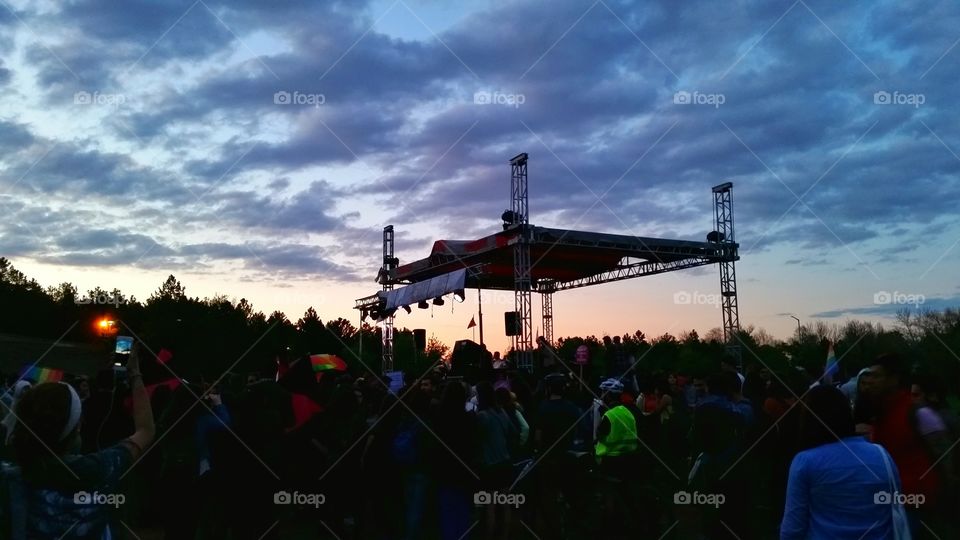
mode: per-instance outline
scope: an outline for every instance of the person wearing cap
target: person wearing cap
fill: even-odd
[[[139,351],[135,348],[129,355],[127,371],[132,397],[132,413],[135,429],[133,434],[116,445],[90,454],[80,455],[81,398],[73,387],[60,382],[38,384],[23,393],[13,411],[15,419],[11,442],[14,451],[15,465],[4,464],[0,478],[0,538],[23,540],[28,538],[99,539],[115,537],[117,528],[110,525],[110,514],[125,501],[125,496],[117,490],[119,482],[154,440],[155,428],[148,394],[143,384],[139,361]]]

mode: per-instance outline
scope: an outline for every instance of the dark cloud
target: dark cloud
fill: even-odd
[[[138,2],[121,10],[106,2],[72,2],[53,14],[22,11],[25,22],[40,30],[68,23],[73,29],[48,49],[34,42],[25,52],[50,103],[67,104],[75,90],[123,91],[131,103],[103,116],[103,132],[142,151],[137,158],[93,137],[49,140],[12,121],[0,122],[3,177],[24,177],[23,196],[94,197],[137,206],[137,217],[168,236],[181,225],[239,236],[248,231],[282,238],[291,232],[326,235],[332,253],[249,243],[209,243],[191,249],[156,246],[156,261],[241,261],[261,271],[244,252],[266,248],[268,264],[304,273],[333,257],[357,256],[379,244],[379,231],[355,223],[392,222],[418,232],[405,249],[427,249],[432,238],[418,238],[425,229],[447,238],[490,234],[508,203],[509,158],[522,150],[530,153],[531,220],[536,224],[643,235],[660,234],[699,239],[712,228],[711,185],[733,180],[739,238],[745,252],[790,246],[789,265],[825,265],[824,249],[845,246],[879,256],[875,242],[894,237],[909,242],[948,232],[960,192],[960,147],[953,90],[960,71],[955,44],[960,8],[930,0],[908,6],[891,2],[845,3],[815,0],[797,4],[750,1],[720,8],[707,2],[497,3],[451,26],[436,39],[402,40],[371,30],[373,16],[365,3]],[[106,242],[118,253],[150,248],[154,233],[133,227],[66,238],[57,248],[80,261],[67,247]],[[291,194],[292,179],[310,168],[352,166],[356,179],[325,178]],[[270,53],[230,59],[256,31],[278,42]],[[876,92],[923,96],[921,106],[874,103]],[[323,95],[317,106],[274,102],[277,93]],[[125,89],[127,73],[147,77],[157,72],[181,76]],[[523,104],[476,104],[473,99],[495,93],[523,98]],[[674,103],[678,90],[724,102],[718,105]],[[143,159],[143,152],[168,156],[156,161]]]
[[[8,255],[28,257],[44,263],[88,267],[132,266],[152,270],[173,270],[210,271],[222,264],[238,265],[250,277],[287,277],[293,279],[315,278],[345,280],[358,279],[352,268],[340,264],[337,250],[297,242],[250,240],[227,242],[185,242],[137,231],[115,222],[105,212],[67,208],[52,210],[37,202],[26,204],[9,197],[1,197],[0,209],[6,219],[0,225],[0,251]]]
[[[335,202],[346,198],[348,194],[345,190],[339,189],[324,181],[316,181],[304,190],[282,199],[273,194],[262,195],[254,192],[227,192],[214,198],[216,202],[212,212],[200,215],[204,219],[212,222],[223,220],[247,229],[263,229],[270,231],[295,230],[320,233],[329,232],[347,228],[346,220],[331,214]]]
[[[29,129],[24,125],[13,122],[0,120],[0,151],[6,153],[19,151],[29,146],[34,143],[35,139]]]
[[[877,316],[891,318],[895,317],[898,312],[907,311],[915,312],[926,311],[941,311],[948,308],[957,309],[960,304],[960,295],[949,297],[927,297],[919,293],[909,293],[897,291],[879,291],[877,301],[874,305],[842,308],[811,314],[811,317],[820,318],[832,318],[862,316]]]

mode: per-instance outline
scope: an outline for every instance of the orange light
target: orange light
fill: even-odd
[[[100,334],[103,335],[111,334],[117,331],[117,329],[115,325],[115,321],[108,319],[104,318],[97,321],[96,325]]]

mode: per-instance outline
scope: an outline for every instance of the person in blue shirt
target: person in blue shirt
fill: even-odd
[[[843,540],[892,539],[894,535],[890,490],[899,491],[899,473],[885,450],[855,434],[855,426],[849,401],[842,392],[831,386],[819,386],[810,390],[805,397],[800,422],[800,437],[803,450],[796,455],[790,467],[784,516],[780,528],[780,540],[820,539]],[[894,477],[887,474],[888,463]]]
[[[0,537],[15,540],[54,538],[68,540],[110,540],[123,528],[114,523],[116,511],[126,498],[119,488],[120,481],[137,462],[155,439],[155,426],[149,397],[140,370],[139,357],[144,354],[138,344],[129,355],[126,372],[131,391],[134,433],[113,446],[94,453],[80,454],[81,398],[74,388],[62,382],[44,382],[26,390],[14,408],[15,423],[11,432],[15,462],[0,464]]]

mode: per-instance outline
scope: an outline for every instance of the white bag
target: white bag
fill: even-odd
[[[891,463],[891,459],[885,449],[880,445],[875,445],[883,458],[888,477],[888,483],[891,502],[893,540],[912,540],[911,532],[908,518],[905,510],[902,504],[898,500],[897,496],[898,490],[898,478],[895,477]]]

